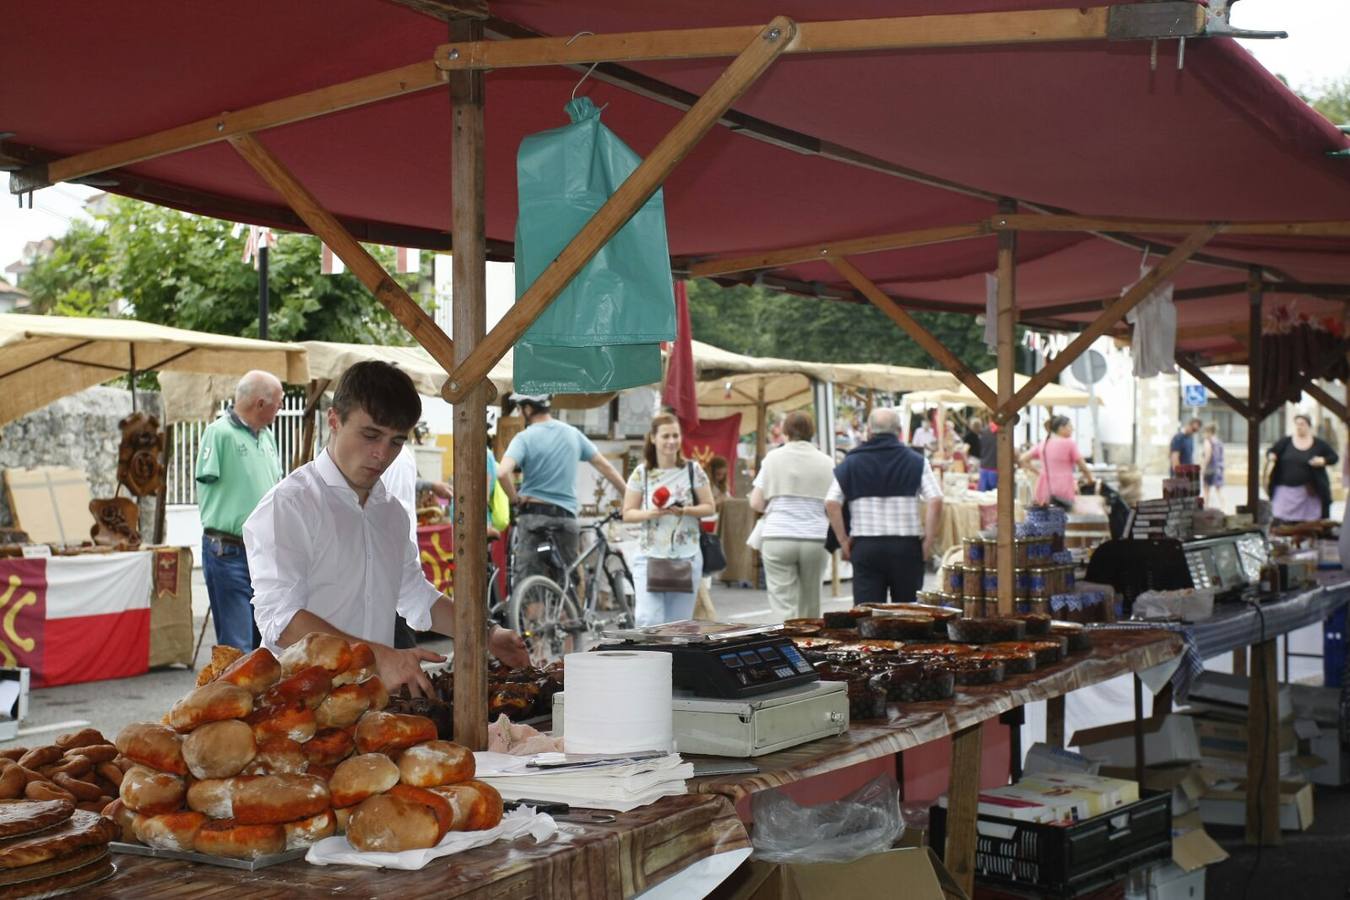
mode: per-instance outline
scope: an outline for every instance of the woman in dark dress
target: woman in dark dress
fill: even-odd
[[[1334,449],[1325,441],[1314,434],[1310,417],[1301,413],[1294,418],[1294,435],[1282,437],[1267,452],[1267,482],[1271,503],[1272,517],[1277,520],[1294,522],[1326,519],[1329,515],[1331,495],[1328,467],[1336,464],[1339,458]]]

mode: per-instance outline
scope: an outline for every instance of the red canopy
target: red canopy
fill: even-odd
[[[674,170],[665,188],[671,251],[681,261],[969,222],[994,214],[995,195],[1085,215],[1237,221],[1301,221],[1350,218],[1350,161],[1327,158],[1348,141],[1230,39],[1190,40],[1178,70],[1176,41],[1163,41],[1151,70],[1148,41],[1045,44],[989,48],[782,56],[734,107],[772,127],[791,129],[784,146],[718,127]],[[133,16],[120,7],[53,0],[12,5],[5,11],[10,38],[0,60],[0,130],[15,133],[7,147],[19,158],[63,156],[429,58],[448,35],[438,19],[384,0],[291,0],[248,14],[234,4],[142,0]],[[261,132],[261,139],[323,203],[362,237],[412,245],[448,247],[450,119],[447,90],[431,90]],[[523,28],[550,35],[765,23],[779,13],[804,21],[1078,6],[1067,0],[802,0],[791,2],[692,0],[636,4],[619,0],[493,0],[489,29]],[[289,228],[298,221],[228,146],[216,144],[117,169],[111,190],[202,213]],[[561,124],[577,72],[555,67],[495,70],[487,75],[487,232],[498,254],[508,253],[515,222],[514,154],[523,135]],[[1164,254],[1178,239],[1023,233],[1019,239],[1018,303],[1028,310],[1114,295],[1136,278],[1145,241]],[[895,296],[976,310],[984,304],[983,274],[994,268],[993,237],[852,257],[861,270]],[[1216,239],[1175,278],[1179,288],[1237,283],[1252,263],[1299,282],[1350,282],[1350,240],[1235,236]],[[604,118],[638,153],[647,153],[682,114],[667,104],[595,78],[581,88],[606,108]],[[627,70],[697,95],[724,69],[726,59],[639,63]],[[1237,297],[1187,301],[1179,307],[1182,327],[1246,319],[1246,303]],[[810,262],[771,274],[851,296],[852,292],[832,267]],[[1182,340],[1192,350],[1237,346],[1229,337]],[[968,189],[940,187],[896,174],[903,167]],[[1342,304],[1300,297],[1300,307],[1339,314]],[[838,161],[842,157],[871,157],[876,165]]]

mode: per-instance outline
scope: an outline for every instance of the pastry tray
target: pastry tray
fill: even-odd
[[[109,844],[111,852],[167,859],[171,859],[253,871],[304,858],[309,848],[297,848],[279,853],[260,856],[253,859],[239,859],[200,853],[152,848],[142,844],[114,841]]]

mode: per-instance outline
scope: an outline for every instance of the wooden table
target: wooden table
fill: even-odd
[[[581,825],[559,822],[559,834],[538,845],[529,836],[509,843],[500,842],[434,861],[417,872],[338,866],[313,866],[299,860],[255,872],[129,855],[115,855],[119,875],[98,888],[82,892],[81,897],[130,897],[145,900],[165,898],[285,898],[337,895],[350,900],[365,898],[533,898],[544,900],[575,898],[627,898],[654,886],[702,858],[750,846],[747,833],[725,797],[693,794],[668,798],[618,817],[613,825]]]
[[[691,782],[691,790],[722,796],[735,803],[757,792],[798,782],[893,754],[949,735],[953,738],[946,866],[969,895],[973,884],[982,723],[1002,713],[1030,702],[1050,701],[1049,727],[1063,733],[1063,696],[1072,690],[1150,668],[1179,656],[1185,647],[1180,635],[1160,630],[1095,632],[1092,652],[1071,655],[1064,661],[1031,674],[1012,676],[997,685],[961,688],[952,700],[890,706],[888,720],[853,722],[846,733],[754,759],[761,771],[755,775],[706,777]]]

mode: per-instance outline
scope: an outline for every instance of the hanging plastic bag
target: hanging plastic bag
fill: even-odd
[[[675,311],[662,192],[658,190],[572,280],[516,344],[513,376],[517,392],[582,393],[610,391],[659,381],[662,375],[659,342],[675,339]],[[600,110],[584,96],[566,104],[571,124],[524,138],[518,153],[518,217],[515,241],[517,298],[528,288],[639,164],[641,158],[600,122]]]

